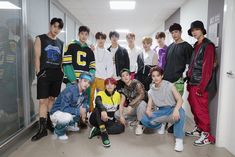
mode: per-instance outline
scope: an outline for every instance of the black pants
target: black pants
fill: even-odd
[[[106,129],[108,134],[119,134],[123,132],[124,132],[125,128],[124,125],[123,125],[119,123],[114,120],[109,120],[106,122],[102,121],[101,118],[101,112],[97,109],[95,109],[92,113],[89,120],[90,124],[94,126],[95,127],[99,128],[100,125],[105,125]]]

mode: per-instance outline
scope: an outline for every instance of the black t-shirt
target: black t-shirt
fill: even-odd
[[[193,47],[188,43],[184,41],[184,42],[176,44],[177,43],[173,43],[167,48],[167,52],[166,63],[164,73],[164,80],[166,80],[173,83],[177,81],[180,77],[182,77],[184,70],[185,72],[186,64],[190,63],[191,56],[193,51]]]
[[[60,68],[62,63],[63,44],[63,42],[58,38],[54,40],[50,38],[45,34],[44,34],[37,36],[40,38],[41,44],[41,49],[40,66],[40,70],[49,69]]]

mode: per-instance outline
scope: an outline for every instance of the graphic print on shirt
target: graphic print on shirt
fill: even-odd
[[[47,58],[48,58],[47,62],[48,64],[59,65],[60,61],[61,52],[59,47],[58,46],[54,46],[50,44],[44,49],[47,54]]]
[[[83,66],[87,65],[86,64],[86,61],[82,60],[82,58],[86,58],[87,55],[86,52],[82,51],[78,51],[77,54],[77,64]]]

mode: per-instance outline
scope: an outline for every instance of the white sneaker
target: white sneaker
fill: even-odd
[[[78,125],[73,125],[75,126],[68,126],[67,129],[68,131],[77,132],[81,129],[78,127],[76,126]]]
[[[61,140],[68,140],[68,136],[65,134],[61,136],[58,136],[58,139]]]
[[[174,150],[178,152],[182,152],[184,148],[183,143],[183,139],[177,138],[176,139],[175,146]]]
[[[143,134],[143,130],[144,130],[143,126],[139,124],[137,124],[135,131],[136,136],[137,135],[139,135]]]
[[[165,132],[166,123],[162,123],[161,128],[160,127],[157,131],[159,135],[160,133],[162,136]]]

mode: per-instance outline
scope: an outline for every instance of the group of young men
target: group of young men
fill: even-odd
[[[88,123],[93,126],[90,131],[89,138],[100,135],[104,146],[108,147],[111,145],[108,134],[118,134],[124,132],[128,121],[136,121],[135,135],[142,135],[145,128],[153,129],[157,129],[159,134],[164,134],[168,122],[173,125],[168,128],[168,132],[173,133],[176,138],[175,151],[183,151],[183,135],[200,137],[193,144],[199,146],[216,142],[210,131],[210,121],[208,107],[208,91],[214,69],[215,57],[215,47],[213,43],[205,37],[206,31],[201,21],[193,21],[188,32],[189,35],[194,37],[197,41],[193,47],[181,38],[182,29],[180,24],[175,23],[170,26],[169,31],[171,34],[174,42],[168,46],[165,45],[165,32],[160,32],[156,34],[156,39],[159,45],[152,50],[152,39],[149,37],[144,37],[142,41],[143,45],[143,51],[135,45],[135,33],[128,33],[126,37],[128,44],[128,48],[121,47],[118,43],[119,35],[116,31],[112,31],[108,34],[111,41],[111,46],[107,49],[105,48],[106,34],[98,31],[95,36],[97,45],[94,49],[86,43],[90,32],[88,26],[80,26],[78,34],[79,40],[74,40],[63,49],[63,42],[57,36],[63,27],[63,21],[59,18],[53,18],[50,22],[50,31],[46,34],[37,36],[35,42],[35,63],[37,78],[37,97],[39,100],[39,130],[32,138],[33,142],[47,135],[47,129],[54,133],[60,140],[67,140],[66,131],[78,131]],[[182,96],[184,92],[184,84],[187,80],[188,98],[194,118],[196,126],[192,132],[183,132],[185,116],[182,106],[183,103]],[[62,81],[66,84],[66,88],[60,93]],[[182,74],[187,71],[186,77]],[[87,119],[88,112],[90,113]]]

